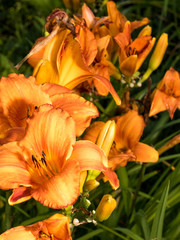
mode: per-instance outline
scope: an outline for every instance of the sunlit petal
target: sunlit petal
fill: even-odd
[[[94,60],[97,54],[97,42],[94,35],[89,29],[85,27],[81,27],[79,30],[78,35],[76,39],[79,41],[82,51],[83,56],[87,65],[89,66]]]
[[[41,158],[43,150],[46,157],[46,164],[50,166],[54,172],[58,172],[64,164],[66,160],[70,155],[72,151],[72,146],[75,142],[75,129],[74,122],[67,112],[60,109],[55,109],[49,105],[45,105],[40,108],[39,112],[36,113],[34,118],[29,121],[29,126],[27,130],[27,134],[20,143],[20,146],[30,150],[28,152],[30,157],[30,161],[32,162],[31,155],[38,156],[36,157]]]
[[[128,149],[133,147],[139,140],[143,132],[145,125],[144,121],[142,116],[138,115],[138,112],[134,110],[130,110],[130,111],[118,119],[116,127],[116,132],[115,141],[118,149]]]
[[[81,97],[76,94],[68,93],[64,93],[66,94],[62,94],[54,95],[55,96],[51,97],[52,103],[55,108],[60,108],[68,112],[70,116],[72,116],[75,122],[76,128],[76,135],[79,136],[83,133],[85,129],[89,126],[92,118],[94,118],[98,117],[99,114],[97,108],[90,102]]]
[[[79,163],[81,171],[86,170],[97,170],[101,171],[106,170],[106,167],[108,167],[108,161],[104,153],[98,146],[91,142],[86,140],[82,140],[75,143],[72,154],[70,158],[72,159],[76,159]]]
[[[69,205],[72,205],[76,200],[78,196],[80,187],[80,169],[77,160],[68,160],[64,166],[64,167],[60,173],[46,181],[45,184],[41,185],[36,189],[32,189],[32,197],[36,200],[40,201],[42,204],[51,208],[64,208]]]
[[[69,218],[60,214],[54,214],[53,216],[40,222],[35,223],[31,225],[25,226],[20,226],[12,228],[1,234],[0,239],[3,240],[10,240],[14,239],[23,240],[29,240],[46,239],[50,239],[53,235],[53,239],[57,239],[70,240],[72,239],[71,236],[69,225]]]
[[[7,78],[6,77],[2,77],[0,82],[1,96],[2,106],[5,114],[12,128],[13,127],[26,127],[26,122],[28,115],[32,116],[35,106],[37,107],[43,104],[47,103],[51,104],[51,102],[49,96],[41,90],[41,87],[35,83],[35,78],[31,77],[27,78],[24,75],[20,74],[19,75],[12,73],[14,74],[9,74]]]
[[[32,184],[29,172],[28,172],[26,167],[26,163],[21,152],[21,150],[18,146],[16,142],[12,142],[14,143],[7,143],[0,147],[0,157],[1,155],[0,162],[0,188],[3,189],[9,189],[18,187],[20,185],[25,185],[27,186]]]
[[[28,200],[32,198],[31,193],[31,188],[29,187],[17,187],[19,188],[15,188],[13,191],[12,195],[9,197],[8,202],[11,205],[13,205],[21,203]]]
[[[115,172],[109,169],[108,169],[104,171],[103,172],[103,173],[108,179],[110,183],[113,188],[113,189],[117,189],[119,186],[119,180]]]
[[[132,55],[127,58],[121,63],[120,64],[120,69],[123,74],[127,76],[132,76],[135,72],[137,62],[138,58],[137,55]]]
[[[159,155],[157,151],[152,147],[146,144],[139,142],[135,147],[133,150],[133,151],[137,158],[136,161],[141,162],[156,162],[158,161]]]
[[[92,123],[86,131],[83,137],[84,140],[88,140],[94,143],[95,143],[98,135],[100,131],[103,127],[105,123],[101,121],[96,121]]]

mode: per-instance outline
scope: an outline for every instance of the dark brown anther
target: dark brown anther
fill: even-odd
[[[32,155],[32,160],[36,169],[36,167],[39,168],[40,166],[40,165],[34,155]]]
[[[44,152],[45,151],[42,151],[42,155],[41,162],[46,166],[47,166],[46,159],[45,160],[46,156]]]

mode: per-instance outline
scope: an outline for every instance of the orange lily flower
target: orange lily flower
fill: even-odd
[[[6,78],[2,77],[0,81],[0,87],[1,95],[0,99],[1,103],[0,112],[0,145],[10,141],[20,140],[24,136],[28,118],[32,117],[35,109],[44,104],[52,104],[56,108],[61,108],[65,110],[72,116],[75,121],[76,125],[76,135],[80,136],[83,132],[90,124],[92,118],[96,118],[99,114],[97,109],[94,105],[65,87],[55,84],[48,83],[41,86],[36,84],[34,77],[25,78],[23,75],[11,74]]]
[[[116,132],[113,144],[111,148],[108,156],[108,160],[109,168],[113,170],[118,169],[118,168],[126,165],[128,161],[147,162],[156,162],[158,159],[158,152],[153,148],[143,143],[139,142],[139,140],[143,132],[145,125],[143,117],[138,115],[137,111],[131,110],[124,115],[116,118]],[[83,138],[91,141],[95,143],[99,133],[105,123],[101,122],[95,122],[87,129]]]
[[[180,74],[176,70],[171,67],[166,73],[163,78],[159,83],[154,91],[152,95],[153,97],[150,111],[149,116],[152,116],[162,111],[168,110],[169,113],[172,120],[174,113],[177,108],[180,109]]]
[[[113,21],[109,24],[109,28],[111,32],[111,34],[114,38],[118,33],[123,31],[125,23],[128,21],[126,17],[121,13],[118,10],[115,3],[116,2],[110,1],[107,2],[107,6],[108,16],[109,16],[111,21]],[[143,18],[142,20],[138,21],[134,21],[130,23],[131,27],[130,28],[131,32],[140,27],[149,23],[149,19],[147,18]]]
[[[14,239],[23,240],[52,240],[50,239],[57,240],[72,240],[69,225],[69,218],[60,214],[56,214],[44,220],[28,226],[19,226],[8,230],[2,234],[0,235],[0,239],[3,240],[10,240]]]
[[[121,13],[119,11],[116,6],[116,3],[112,1],[108,1],[107,4],[107,10],[110,22],[107,25],[106,23],[107,28],[109,31],[109,35],[111,35],[112,39],[108,48],[109,55],[110,55],[113,62],[115,62],[118,56],[118,46],[116,42],[115,43],[114,38],[117,34],[122,33],[126,22],[128,21],[126,17]],[[140,21],[136,21],[130,22],[130,30],[131,32],[135,29],[147,24],[149,22],[148,18],[145,18]]]
[[[112,150],[109,155],[109,165],[110,165],[112,169],[116,168],[122,165],[126,165],[128,161],[147,162],[154,162],[158,161],[159,156],[157,151],[152,147],[146,144],[139,142],[140,139],[142,135],[145,125],[145,124],[144,120],[142,116],[138,115],[138,112],[134,110],[130,110],[125,114],[117,119],[116,126],[115,144],[112,148]]]
[[[40,86],[36,85],[34,77],[25,78],[24,75],[11,74],[7,77],[2,77],[0,81],[0,89],[1,93],[0,100],[1,104],[0,117],[0,129],[1,133],[0,138],[0,145],[10,141],[19,140],[24,136],[25,132],[26,123],[26,119],[32,115],[35,108],[43,104],[47,103],[51,104],[49,96],[42,91]]]
[[[36,81],[41,84],[46,82],[55,83],[68,88],[71,89],[75,88],[76,86],[85,81],[95,79],[103,84],[104,88],[106,88],[112,95],[114,99],[119,106],[120,100],[118,96],[110,82],[105,78],[96,74],[92,73],[88,67],[94,57],[87,50],[86,46],[82,44],[84,46],[81,50],[80,40],[73,37],[72,33],[68,29],[64,30],[58,31],[56,35],[46,44],[43,54],[42,55],[42,51],[32,55],[29,59],[29,62],[33,67],[36,62],[37,64],[34,69],[33,76],[36,77]],[[39,62],[34,60],[41,58]],[[84,38],[80,36],[80,39]],[[84,50],[84,55],[82,53]],[[86,58],[87,64],[85,61]],[[84,57],[86,55],[85,60]]]
[[[67,112],[60,109],[56,109],[49,105],[43,105],[34,113],[34,117],[28,120],[28,126],[25,137],[19,142],[12,142],[5,144],[0,147],[0,188],[5,190],[8,189],[14,189],[12,194],[9,199],[9,204],[12,205],[23,202],[32,198],[51,208],[64,208],[69,205],[72,205],[78,198],[80,186],[80,173],[85,170],[91,170],[106,171],[108,165],[108,161],[102,150],[96,145],[89,141],[76,141],[75,128],[75,124],[73,119]],[[112,184],[118,178],[114,172],[108,173],[108,177]]]
[[[131,26],[129,21],[127,21],[125,25],[123,33],[119,33],[115,38],[116,41],[119,46],[119,66],[121,71],[124,75],[129,77],[133,75],[139,69],[150,52],[155,42],[155,38],[152,38],[152,36],[146,36],[142,35],[138,36],[135,40],[131,42]]]

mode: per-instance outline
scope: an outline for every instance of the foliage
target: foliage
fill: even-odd
[[[120,181],[120,187],[117,191],[113,191],[108,183],[102,181],[99,187],[91,192],[89,200],[93,203],[89,210],[95,209],[104,194],[110,194],[117,199],[117,207],[109,219],[96,225],[90,223],[74,226],[72,237],[77,240],[84,240],[88,239],[97,240],[121,239],[128,240],[148,240],[152,239],[163,240],[176,240],[180,239],[180,230],[179,226],[180,220],[180,146],[176,145],[161,155],[158,162],[154,163],[144,163],[141,165],[131,161],[127,166],[118,169],[117,174]],[[11,0],[7,1],[3,0],[0,6],[0,20],[2,24],[0,31],[0,60],[1,64],[0,68],[1,76],[7,76],[10,72],[18,72],[14,67],[29,51],[38,37],[44,35],[44,29],[45,19],[54,8],[66,8],[61,0],[19,0],[15,1]],[[119,10],[130,20],[139,20],[145,17],[149,17],[153,32],[152,35],[158,38],[164,32],[168,33],[169,37],[169,44],[163,62],[158,69],[151,76],[153,89],[163,77],[167,69],[172,67],[180,72],[180,27],[178,27],[180,7],[177,0],[123,0],[116,3]],[[21,225],[28,225],[43,220],[57,212],[65,213],[65,210],[57,210],[46,207],[33,199],[21,204],[10,206],[7,201],[11,191],[6,191],[0,190],[0,234],[10,228]],[[162,146],[174,136],[180,133],[180,113],[177,109],[172,120],[170,118],[168,112],[159,113],[157,118],[150,118],[148,125],[145,129],[142,136],[141,141],[158,149]],[[113,117],[113,105],[108,96],[104,101],[95,96],[94,104],[98,107],[100,114],[99,120],[106,121],[109,117]],[[97,0],[89,5],[96,15],[101,16],[107,15],[106,8],[106,1]],[[148,91],[148,85],[146,80],[140,88],[134,88],[131,93],[131,98],[142,100]],[[32,75],[32,68],[26,63],[18,71],[26,76]],[[143,73],[147,68],[150,56],[148,56],[143,67]],[[83,196],[80,203],[74,204],[76,208],[82,206]],[[67,10],[68,13],[72,15],[73,11]],[[83,94],[88,99],[89,95]],[[136,31],[132,34],[137,35]],[[81,212],[79,218],[81,218]]]

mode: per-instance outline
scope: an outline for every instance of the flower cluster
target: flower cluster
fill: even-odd
[[[109,182],[114,192],[119,188],[119,181],[115,171],[120,168],[125,166],[131,161],[138,163],[157,162],[159,155],[155,148],[139,141],[148,122],[147,118],[167,109],[172,119],[176,108],[180,108],[180,74],[171,67],[152,94],[147,94],[142,104],[138,103],[130,97],[131,89],[140,86],[161,63],[167,47],[167,34],[163,34],[157,44],[149,63],[148,70],[143,77],[140,71],[141,67],[152,50],[156,40],[151,34],[151,28],[148,24],[150,19],[145,18],[139,21],[130,22],[124,15],[119,12],[114,2],[110,1],[107,4],[107,16],[99,18],[95,16],[86,3],[82,7],[81,14],[70,18],[64,10],[56,9],[48,16],[45,27],[46,36],[39,38],[27,56],[15,68],[19,68],[26,59],[33,68],[33,76],[26,77],[22,74],[11,73],[6,77],[2,77],[0,83],[0,188],[4,190],[14,189],[8,201],[10,205],[19,204],[32,198],[50,208],[57,209],[73,208],[72,205],[78,203],[79,199],[83,197],[87,198],[91,191],[101,185],[101,179]],[[72,221],[73,209],[70,214],[71,218],[60,214],[56,214],[45,220],[26,227],[13,228],[2,234],[0,239],[4,240],[13,238],[24,239],[71,239],[70,226]],[[91,220],[105,221],[116,207],[116,200],[108,194],[103,197],[94,215],[91,210]],[[132,36],[132,32],[141,27],[137,37]],[[151,104],[146,106],[148,96]],[[88,208],[89,205],[84,204],[82,208]],[[159,47],[163,44],[164,48]]]

